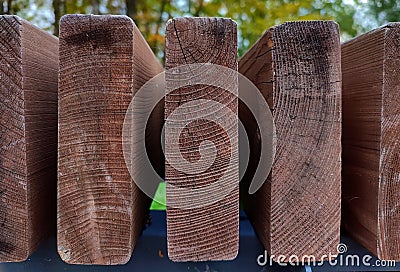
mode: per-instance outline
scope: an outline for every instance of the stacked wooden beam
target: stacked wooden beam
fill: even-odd
[[[168,119],[172,113],[180,107],[197,100],[202,101],[200,105],[194,105],[175,118],[181,121],[190,120],[198,111],[207,113],[204,117],[188,122],[181,132],[175,135],[165,134],[165,140],[166,144],[165,149],[166,157],[179,157],[181,152],[184,159],[192,164],[184,171],[177,169],[166,160],[166,166],[167,234],[169,258],[175,261],[229,260],[235,258],[238,251],[239,185],[238,152],[238,118],[230,118],[225,111],[232,112],[236,115],[238,110],[237,87],[233,86],[232,92],[213,86],[198,85],[195,80],[199,75],[197,69],[190,68],[185,74],[189,75],[187,81],[192,83],[172,91],[165,96],[165,118]],[[168,21],[166,29],[166,80],[167,88],[174,83],[175,72],[168,73],[168,69],[172,69],[183,65],[198,63],[210,63],[223,66],[237,71],[237,38],[236,25],[231,19],[215,18],[181,18]],[[211,201],[219,195],[218,188],[210,190],[206,196],[202,196],[191,194],[198,189],[205,188],[216,182],[220,182],[225,186],[233,189],[227,192],[225,197]],[[198,161],[202,159],[202,155],[206,157],[216,156],[215,160],[209,168],[202,172],[195,173]],[[168,203],[176,203],[181,198],[191,201],[195,207],[172,206]],[[211,141],[216,149],[205,148],[204,153],[200,154],[201,143],[205,141]],[[210,108],[205,101],[219,102],[222,107]],[[165,122],[166,129],[173,129],[179,122]],[[183,196],[181,188],[191,190]],[[223,174],[229,177],[226,182],[222,179]],[[220,76],[219,81],[227,80],[221,75],[215,75]],[[205,205],[200,205],[203,200]]]
[[[144,83],[163,70],[159,63],[130,17],[120,16],[66,15],[61,19],[60,28],[59,126],[58,189],[58,250],[61,257],[66,263],[83,264],[124,264],[130,259],[132,251],[145,223],[145,216],[149,206],[149,201],[132,180],[124,160],[122,145],[122,131],[125,114],[134,94]]]
[[[343,93],[343,224],[349,233],[354,237],[364,246],[381,259],[400,260],[400,183],[400,142],[399,138],[400,128],[400,37],[400,24],[393,23],[360,36],[342,45]]]
[[[51,35],[37,28],[16,16],[0,16],[0,166],[0,262],[24,261],[38,245],[40,241],[47,237],[54,226],[56,177],[57,139],[57,81],[58,59],[58,39]]]
[[[341,78],[339,32],[338,27],[333,21],[311,21],[286,23],[269,29],[239,61],[239,71],[253,82],[259,89],[270,106],[276,128],[276,155],[269,177],[261,188],[253,196],[247,193],[249,180],[244,180],[242,194],[245,209],[261,241],[273,259],[278,260],[278,255],[285,255],[279,261],[288,261],[291,255],[296,255],[299,259],[308,255],[314,255],[318,260],[337,253],[336,248],[339,243],[341,184]],[[240,116],[248,132],[256,133],[255,120],[248,117],[248,113],[241,111]],[[251,137],[251,149],[258,149],[260,137]],[[257,159],[250,157],[250,165],[254,172]],[[253,177],[250,173],[246,178]]]

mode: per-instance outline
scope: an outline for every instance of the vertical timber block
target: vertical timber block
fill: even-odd
[[[393,23],[362,35],[342,45],[343,91],[343,224],[349,233],[364,246],[381,259],[400,261],[400,139],[400,33],[400,23]]]
[[[194,84],[179,88],[166,95],[165,100],[165,116],[166,120],[175,110],[188,103],[198,100],[207,101],[215,101],[234,114],[235,118],[229,118],[224,114],[225,110],[214,110],[204,106],[190,108],[190,113],[179,115],[180,120],[190,119],[195,112],[202,111],[210,116],[218,117],[218,122],[203,119],[190,122],[183,128],[180,135],[176,138],[166,133],[165,138],[165,152],[167,158],[179,156],[171,145],[179,145],[179,149],[185,161],[190,163],[189,171],[180,171],[170,164],[167,159],[166,168],[167,234],[169,258],[174,261],[189,261],[230,260],[236,257],[238,250],[239,186],[238,143],[238,100],[235,94],[221,88],[208,85],[198,85]],[[224,66],[237,72],[237,26],[232,20],[221,18],[179,18],[168,21],[166,29],[166,85],[172,84],[173,75],[169,78],[168,70],[185,64],[208,63]],[[198,195],[182,195],[180,188],[189,189],[193,193],[197,189],[210,186],[215,182],[221,182],[223,174],[228,176],[226,184],[235,188],[228,192],[225,197],[207,205],[190,208],[173,207],[168,203],[174,203],[177,199],[185,198],[196,203],[203,200],[207,202],[219,193],[211,190],[206,198],[202,198]],[[192,170],[196,171],[196,164],[201,158],[201,144],[206,141],[211,141],[216,149],[216,158],[210,167],[204,171],[199,173],[189,172]],[[205,156],[209,155],[210,148],[205,148]],[[166,127],[171,124],[166,121]],[[227,136],[232,135],[233,139]]]
[[[59,122],[58,195],[58,250],[61,257],[65,262],[73,264],[123,264],[128,261],[145,222],[145,218],[150,202],[132,180],[124,160],[122,145],[122,131],[125,114],[136,91],[148,80],[160,72],[162,68],[132,20],[125,16],[67,15],[61,18],[60,27]]]
[[[276,148],[275,159],[269,176],[263,185],[255,194],[248,195],[249,180],[244,180],[241,186],[241,195],[245,209],[254,227],[257,234],[272,258],[277,261],[279,255],[285,255],[280,261],[289,261],[289,257],[294,254],[300,258],[313,254],[318,260],[330,254],[337,254],[337,246],[340,242],[341,156],[341,73],[339,31],[336,23],[329,21],[306,21],[286,23],[269,29],[239,61],[239,72],[251,80],[262,93],[271,110],[276,130]],[[256,133],[257,123],[240,107],[239,116],[248,133]],[[250,142],[251,149],[257,148],[261,137],[252,137]],[[251,157],[249,163],[253,170],[258,161]]]
[[[0,262],[12,262],[25,260],[36,247],[40,241],[47,237],[54,226],[51,222],[55,220],[55,204],[57,145],[57,88],[58,54],[58,39],[42,30],[37,28],[16,16],[9,16],[5,15],[0,17],[0,166]]]

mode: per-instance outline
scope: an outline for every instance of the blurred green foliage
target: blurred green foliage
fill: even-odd
[[[400,17],[400,1],[396,0],[275,0],[268,1],[250,0],[228,0],[224,1],[218,0],[0,0],[0,14],[17,14],[58,36],[58,21],[62,15],[70,13],[115,14],[126,14],[134,20],[156,54],[162,60],[164,45],[164,27],[167,20],[174,17],[187,16],[212,16],[229,17],[237,22],[239,35],[238,46],[239,55],[243,54],[260,36],[267,28],[286,21],[303,20],[332,19],[339,23],[341,31],[343,37],[350,38],[371,27],[391,21],[398,21]]]
[[[378,24],[384,24],[388,22],[395,22],[399,20],[400,16],[400,1],[398,0],[371,0],[368,2],[368,6],[370,14],[376,20]]]

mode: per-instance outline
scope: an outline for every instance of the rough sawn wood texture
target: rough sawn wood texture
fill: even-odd
[[[203,172],[194,174],[177,170],[166,161],[167,238],[168,244],[168,257],[174,261],[190,261],[229,260],[235,258],[238,251],[239,184],[238,159],[238,118],[229,118],[225,115],[223,109],[215,111],[205,106],[191,108],[190,112],[202,111],[218,117],[218,123],[206,119],[196,120],[188,124],[177,139],[170,135],[165,135],[166,145],[165,149],[166,155],[172,150],[169,145],[178,145],[184,159],[190,162],[194,163],[200,159],[199,148],[201,143],[206,140],[212,141],[216,149],[216,159],[208,169]],[[197,63],[209,63],[221,65],[237,71],[237,26],[232,20],[221,18],[179,18],[168,21],[166,29],[166,70],[182,65]],[[218,102],[237,115],[238,101],[236,95],[223,89],[211,86],[194,84],[174,90],[165,97],[165,118],[169,117],[172,112],[185,103],[201,99]],[[202,188],[220,180],[222,175],[228,175],[228,183],[234,187],[223,199],[202,207],[188,208],[172,207],[167,204],[179,198],[185,198],[197,201],[199,197],[195,195],[181,195],[180,191],[173,188]],[[229,139],[227,131],[223,129],[223,124],[232,134],[234,139]],[[206,198],[212,199],[218,192],[212,191]],[[223,75],[215,74],[221,80],[225,80]],[[168,72],[166,78],[167,87],[172,77],[168,79]],[[180,118],[189,118],[191,113]],[[230,159],[235,163],[229,166]],[[178,154],[168,154],[176,157]]]
[[[287,262],[293,253],[300,259],[304,256],[313,255],[319,260],[330,253],[337,254],[336,248],[340,241],[341,159],[341,77],[339,31],[336,23],[329,21],[303,21],[286,23],[269,29],[239,61],[239,72],[246,76],[259,88],[270,107],[276,128],[276,150],[275,159],[269,176],[261,188],[254,195],[248,195],[248,185],[251,180],[251,175],[246,175],[241,187],[241,194],[245,209],[257,234],[272,258],[277,261],[278,255],[284,255]],[[257,133],[257,125],[244,109],[239,115],[248,132]],[[251,137],[250,144],[253,149],[259,146],[260,137]],[[250,158],[250,167],[254,170],[258,162],[256,158]]]
[[[122,131],[125,114],[135,92],[150,78],[162,71],[162,68],[132,20],[125,16],[66,15],[61,20],[60,26],[59,129],[58,190],[58,250],[61,257],[66,263],[81,264],[124,264],[129,260],[136,242],[144,225],[149,203],[147,198],[132,181],[124,160],[122,145]]]
[[[54,228],[55,212],[56,169],[57,147],[57,88],[58,54],[58,39],[44,31],[15,16],[0,16],[0,163],[0,262],[13,262],[26,260],[36,247],[40,241],[47,237]]]
[[[342,45],[343,91],[343,224],[349,233],[364,246],[381,259],[392,260],[400,260],[400,189],[400,142],[399,138],[400,124],[400,24],[393,23],[362,35]]]

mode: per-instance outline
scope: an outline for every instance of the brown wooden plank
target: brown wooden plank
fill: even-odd
[[[399,134],[400,128],[400,96],[399,92],[400,80],[400,72],[398,68],[400,64],[400,24],[394,23],[364,34],[342,45],[343,89],[343,224],[351,235],[378,257],[382,259],[400,260],[400,212],[398,208],[400,204],[400,162],[399,158],[400,148]]]
[[[167,237],[168,243],[168,257],[174,261],[189,261],[228,260],[236,257],[238,249],[238,202],[239,198],[238,189],[239,176],[237,160],[231,167],[228,161],[237,159],[238,153],[237,137],[238,133],[238,122],[237,118],[228,119],[220,110],[210,111],[210,116],[218,116],[219,124],[204,119],[189,123],[178,138],[166,133],[165,138],[166,144],[165,149],[166,157],[179,155],[173,152],[170,145],[178,145],[182,152],[182,156],[192,164],[199,159],[199,146],[201,142],[208,140],[213,142],[217,151],[216,160],[206,171],[194,174],[178,170],[166,162]],[[202,63],[211,63],[221,65],[237,71],[237,40],[236,25],[232,20],[220,18],[177,18],[169,21],[166,28],[166,70],[185,64]],[[224,105],[237,115],[237,96],[223,89],[204,85],[192,85],[177,89],[168,94],[165,99],[165,114],[166,118],[181,105],[201,99],[216,101]],[[184,195],[173,187],[198,189],[219,181],[222,175],[230,175],[229,184],[236,188],[227,193],[226,197],[212,204],[201,207],[190,208],[172,207],[168,203],[173,203],[180,198],[189,198],[194,203],[199,200],[197,195]],[[233,134],[230,144],[227,132],[220,125],[224,123]],[[166,77],[167,86],[174,77],[167,72]],[[178,117],[189,120],[191,114]],[[216,192],[211,190],[209,197],[215,197]],[[166,127],[174,125],[166,123]],[[198,111],[197,107],[192,111]]]
[[[273,259],[278,260],[277,255],[284,255],[287,262],[292,253],[300,258],[313,254],[318,260],[325,255],[337,253],[336,248],[339,243],[341,174],[340,158],[341,152],[341,86],[339,28],[334,22],[327,21],[287,22],[269,29],[239,61],[239,72],[246,76],[259,88],[271,109],[276,129],[276,154],[270,175],[261,188],[254,195],[248,195],[248,186],[252,176],[246,172],[241,188],[241,195],[245,209],[260,239]],[[239,115],[248,132],[256,133],[257,124],[241,106]],[[250,137],[251,150],[258,149],[260,137]],[[253,155],[250,159],[250,169],[254,171],[258,161]]]
[[[58,250],[61,257],[66,263],[83,264],[123,264],[129,260],[134,246],[145,222],[145,216],[150,202],[132,181],[124,160],[122,148],[122,128],[125,115],[134,93],[149,79],[163,70],[132,20],[124,16],[67,15],[62,18],[60,25],[60,61],[59,120],[58,201]]]
[[[47,237],[54,226],[56,175],[57,140],[57,96],[58,42],[57,38],[35,27],[16,16],[0,16],[0,157],[0,262],[24,261],[38,245],[40,241]]]

